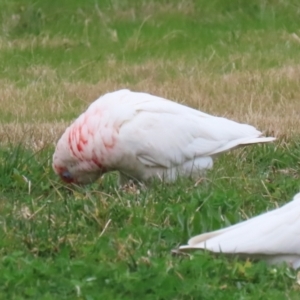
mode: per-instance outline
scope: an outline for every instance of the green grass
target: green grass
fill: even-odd
[[[0,2],[0,81],[1,85],[0,116],[0,299],[257,299],[298,299],[299,287],[296,282],[297,272],[283,266],[271,267],[262,262],[246,262],[198,251],[189,256],[172,256],[171,250],[186,242],[190,236],[230,225],[290,201],[299,190],[300,125],[299,118],[300,34],[299,27],[300,7],[297,1],[231,1],[227,0],[163,1],[98,1],[40,0],[36,1],[4,0]],[[91,186],[76,188],[63,185],[52,171],[53,140],[57,139],[68,121],[72,120],[92,101],[102,93],[124,87],[156,94],[180,101],[208,112],[226,116],[257,126],[281,137],[275,144],[249,147],[228,153],[218,159],[213,170],[199,183],[183,178],[172,184],[155,183],[145,190],[119,190],[116,184],[116,174],[109,174]],[[30,130],[22,127],[29,124]]]
[[[176,184],[168,185],[158,182],[149,189],[136,192],[124,192],[116,187],[115,173],[107,176],[100,182],[89,187],[77,189],[64,187],[54,175],[50,167],[52,150],[47,150],[34,154],[21,148],[12,147],[1,151],[2,165],[0,182],[3,189],[1,199],[1,254],[0,295],[4,299],[75,299],[77,294],[79,299],[134,299],[140,297],[147,299],[237,299],[269,298],[280,299],[286,295],[291,299],[298,299],[298,289],[295,282],[296,273],[283,266],[276,268],[266,266],[264,262],[252,263],[222,257],[214,257],[207,253],[198,252],[190,256],[172,256],[170,251],[186,241],[189,236],[208,230],[220,228],[243,220],[245,214],[249,217],[283,204],[300,188],[294,174],[299,174],[299,144],[294,144],[289,147],[259,146],[224,155],[202,183],[196,186],[193,181],[180,179]],[[31,182],[30,192],[28,182]]]
[[[300,58],[298,43],[289,39],[282,33],[299,33],[299,4],[295,1],[266,1],[262,3],[258,0],[248,4],[244,1],[187,1],[166,1],[164,5],[157,1],[133,1],[132,5],[124,4],[120,1],[41,1],[27,1],[26,5],[17,1],[3,1],[2,10],[3,36],[17,40],[25,45],[21,52],[18,46],[11,48],[3,49],[1,62],[2,78],[12,78],[23,83],[33,79],[17,71],[35,64],[48,65],[57,70],[59,76],[73,80],[81,80],[92,82],[111,76],[107,69],[107,59],[113,59],[118,62],[135,63],[142,63],[150,59],[175,60],[179,57],[192,66],[195,61],[204,61],[214,53],[209,68],[212,72],[229,72],[230,68],[225,62],[230,60],[230,56],[239,55],[249,56],[243,64],[237,60],[235,68],[242,69],[278,67],[291,58]],[[40,41],[46,38],[50,40],[46,46]],[[30,42],[29,37],[35,37],[39,42]],[[277,54],[270,57],[270,48]],[[75,73],[74,69],[87,64]]]

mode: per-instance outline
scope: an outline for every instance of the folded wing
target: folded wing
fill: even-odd
[[[155,96],[143,93],[134,93],[127,90],[123,90],[115,93],[122,93],[122,101],[118,104],[124,118],[120,127],[119,137],[125,147],[129,147],[134,150],[141,161],[150,166],[159,166],[170,167],[200,157],[214,156],[220,153],[242,145],[257,143],[269,142],[276,139],[272,137],[261,137],[263,134],[252,126],[235,122],[224,118],[212,116],[180,104]]]

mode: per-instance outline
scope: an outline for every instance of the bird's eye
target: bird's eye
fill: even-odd
[[[62,177],[63,177],[67,179],[71,179],[71,175],[69,171],[65,171],[62,173]]]
[[[73,179],[71,173],[68,171],[63,171],[61,174],[61,176],[62,180],[63,180],[68,183],[73,182]]]

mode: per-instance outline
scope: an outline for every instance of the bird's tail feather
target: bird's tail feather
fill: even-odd
[[[264,143],[271,142],[277,139],[274,137],[258,137],[256,138],[251,138],[253,139],[246,140],[240,143],[240,145],[245,145],[259,143]]]

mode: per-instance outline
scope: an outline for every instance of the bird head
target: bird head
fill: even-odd
[[[74,149],[72,151],[72,145],[70,145],[68,137],[68,128],[67,130],[60,139],[57,144],[53,157],[53,161],[52,165],[55,172],[64,182],[68,183],[72,183],[82,185],[91,183],[95,181],[103,174],[104,170],[99,163],[95,157],[91,157],[83,151],[79,153],[75,152]]]
[[[72,183],[80,185],[83,185],[92,183],[98,179],[102,174],[101,170],[90,171],[84,170],[80,164],[76,167],[65,164],[64,166],[60,166],[55,163],[53,163],[53,168],[56,174],[60,176],[60,177],[64,182],[69,184]]]

